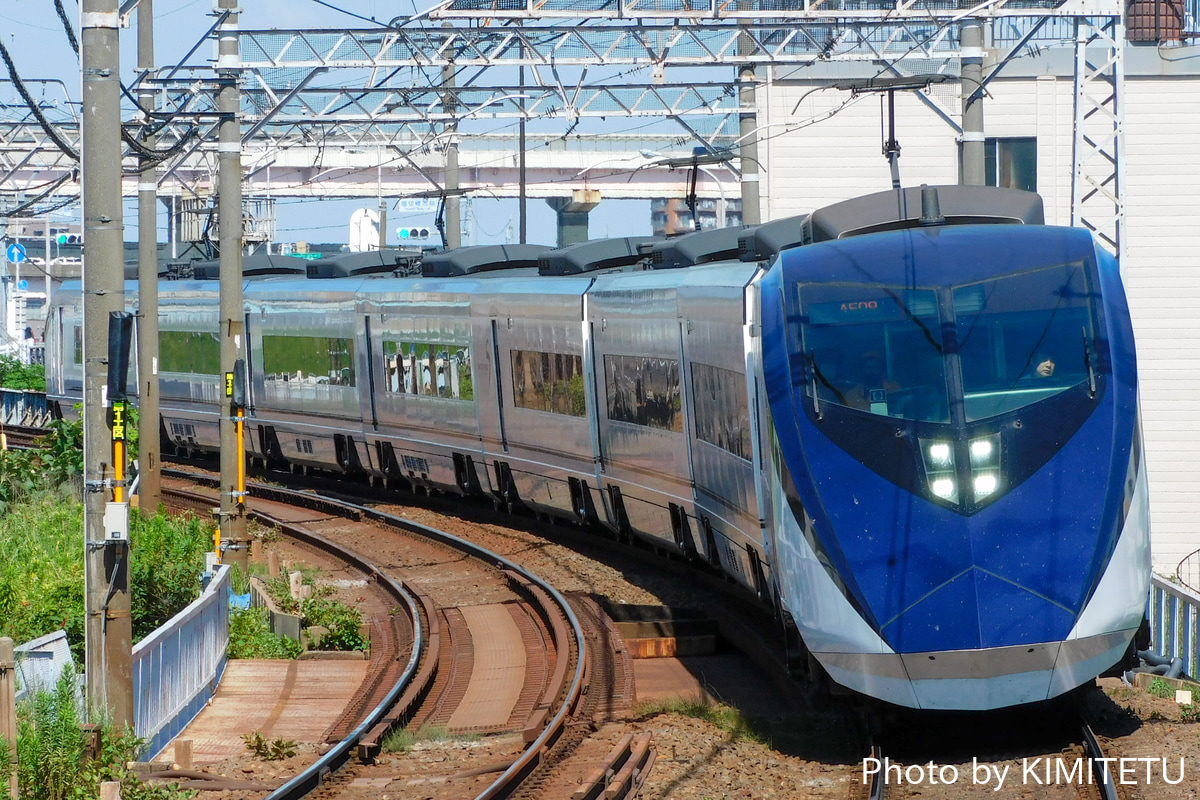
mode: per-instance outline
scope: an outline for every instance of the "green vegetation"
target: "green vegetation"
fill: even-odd
[[[0,387],[19,390],[45,391],[45,370],[44,365],[32,364],[28,365],[21,363],[19,359],[11,356],[0,356]]]
[[[764,737],[760,735],[738,709],[713,701],[706,694],[693,698],[671,698],[660,701],[651,701],[639,704],[635,712],[635,719],[643,720],[662,714],[671,713],[704,721],[729,734],[731,740],[745,740],[755,742],[764,742]]]
[[[293,757],[296,753],[297,742],[292,740],[285,740],[280,736],[269,742],[260,730],[241,735],[247,750],[260,760],[271,761],[282,760]]]
[[[83,472],[81,423],[55,420],[50,423],[48,432],[41,440],[39,447],[22,450],[10,450],[0,451],[0,514],[6,512],[10,504],[22,498],[43,492],[54,492]]]
[[[445,726],[433,725],[423,726],[414,731],[406,728],[395,729],[387,735],[381,745],[382,751],[388,753],[408,753],[417,742],[476,741],[481,737],[477,734],[467,734],[453,737]]]
[[[121,797],[127,800],[185,800],[194,796],[196,792],[181,790],[176,786],[144,784],[124,767],[126,763],[137,759],[144,742],[128,730],[117,732],[110,724],[102,723],[98,731],[98,747],[92,755],[88,753],[89,734],[80,729],[83,718],[77,687],[78,680],[73,670],[68,669],[63,674],[52,692],[42,692],[18,705],[18,737],[17,741],[19,800],[89,800],[99,796],[100,782],[117,781],[121,783]]]
[[[235,609],[230,610],[230,636],[228,648],[228,657],[235,659],[295,659],[303,652],[300,643],[289,638],[272,634],[269,625],[267,608]]]
[[[1149,689],[1150,694],[1160,698],[1171,698],[1175,696],[1175,691],[1171,685],[1161,678],[1155,678],[1151,683]]]
[[[266,576],[262,578],[265,588],[279,610],[284,612],[303,616],[303,627],[321,626],[329,631],[314,645],[314,649],[337,651],[369,650],[369,641],[359,632],[363,621],[359,610],[333,598],[334,590],[331,586],[318,583],[320,570],[302,565],[297,565],[293,568],[301,573],[303,583],[311,588],[311,596],[303,601],[296,601],[291,595],[289,579],[285,570],[276,576]]]

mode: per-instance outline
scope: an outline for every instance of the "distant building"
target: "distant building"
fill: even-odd
[[[651,200],[651,220],[652,234],[656,236],[681,234],[694,230],[692,214],[683,198],[659,198]],[[700,229],[716,228],[722,218],[726,227],[742,225],[741,199],[739,197],[726,200],[703,198],[697,200],[695,217]]]

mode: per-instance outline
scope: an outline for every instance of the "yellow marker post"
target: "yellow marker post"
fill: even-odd
[[[127,407],[125,401],[113,401],[111,408],[110,425],[111,431],[114,474],[114,501],[120,503],[124,501],[125,453],[126,427],[126,411]]]

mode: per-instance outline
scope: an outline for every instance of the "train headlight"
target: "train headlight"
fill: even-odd
[[[1000,484],[1000,434],[971,439],[969,446],[974,501],[978,502],[996,492]]]
[[[992,473],[975,475],[973,482],[974,492],[976,500],[987,496],[993,493],[996,489],[998,485],[998,480],[996,475]]]
[[[953,465],[952,449],[950,443],[940,442],[935,442],[929,446],[928,450],[930,462],[937,467],[947,467]]]
[[[958,501],[954,447],[953,443],[944,441],[922,441],[920,444],[929,491],[936,497],[954,503]]]
[[[953,478],[939,478],[931,482],[931,488],[934,494],[941,498],[953,500],[956,495],[956,487]]]

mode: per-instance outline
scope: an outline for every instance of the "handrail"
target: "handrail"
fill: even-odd
[[[1197,649],[1200,640],[1197,631],[1200,620],[1200,593],[1152,574],[1148,615],[1151,627],[1153,647],[1158,654],[1168,658],[1179,658],[1183,660],[1183,672],[1190,676],[1195,676],[1200,659]]]
[[[148,754],[157,754],[203,708],[223,673],[227,655],[230,571],[228,567],[218,567],[212,580],[197,599],[138,643],[132,650],[134,721],[135,733],[146,740]]]

